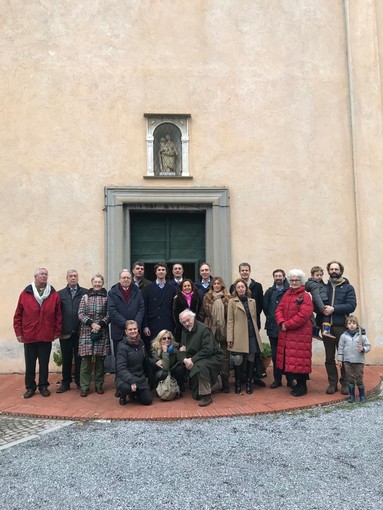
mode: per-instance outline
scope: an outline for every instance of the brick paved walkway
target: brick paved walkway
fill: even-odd
[[[307,395],[299,398],[292,397],[286,386],[272,390],[268,388],[256,388],[251,396],[246,394],[236,395],[232,389],[230,394],[219,393],[213,396],[213,404],[205,408],[200,408],[188,390],[182,398],[172,402],[162,402],[156,397],[151,406],[142,406],[136,403],[129,403],[125,406],[120,406],[114,395],[114,376],[107,374],[104,395],[99,395],[93,392],[86,398],[81,398],[77,389],[61,394],[54,393],[61,374],[50,374],[52,396],[44,398],[38,393],[30,399],[24,400],[22,396],[24,392],[24,375],[18,374],[0,375],[0,414],[6,415],[74,420],[102,419],[121,420],[168,420],[247,415],[288,411],[339,402],[346,399],[339,392],[334,395],[326,395],[327,380],[324,367],[315,366],[308,385],[309,391]],[[365,383],[368,393],[374,392],[379,388],[383,374],[383,366],[373,367],[368,366],[365,370]],[[268,387],[272,381],[271,368],[268,368],[268,378],[264,379]]]

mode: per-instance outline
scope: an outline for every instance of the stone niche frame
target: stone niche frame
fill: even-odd
[[[191,178],[189,170],[189,120],[192,116],[189,114],[162,114],[144,113],[147,123],[146,145],[147,149],[147,168],[145,178],[168,179],[174,179]],[[180,130],[181,134],[181,175],[155,175],[154,168],[154,160],[155,156],[154,151],[154,131],[162,124],[172,124]]]
[[[211,265],[214,275],[221,275],[226,282],[231,282],[231,246],[230,223],[229,190],[225,187],[195,187],[191,188],[139,187],[105,187],[105,201],[106,223],[105,235],[106,257],[106,283],[108,287],[117,282],[119,273],[125,265],[129,270],[133,261],[130,260],[130,211],[160,211],[205,212],[206,261]]]

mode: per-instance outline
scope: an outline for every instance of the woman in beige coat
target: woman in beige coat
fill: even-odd
[[[257,325],[256,305],[255,300],[251,298],[250,292],[245,281],[241,279],[237,279],[234,284],[233,298],[229,300],[228,306],[227,323],[227,338],[228,350],[231,351],[234,364],[235,382],[235,393],[241,394],[241,367],[245,355],[247,360],[246,375],[246,393],[251,394],[253,390],[252,385],[252,381],[254,370],[255,357],[263,351],[263,348]]]

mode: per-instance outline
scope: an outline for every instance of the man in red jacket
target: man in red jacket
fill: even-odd
[[[36,361],[39,360],[39,379],[38,388],[42,396],[46,397],[50,396],[48,377],[48,366],[53,340],[60,336],[62,328],[62,315],[59,295],[48,282],[48,271],[44,268],[37,268],[34,274],[34,281],[24,289],[20,295],[14,317],[14,330],[18,341],[24,344],[25,365],[26,365],[25,381],[26,391],[23,398],[31,398],[35,393],[37,386],[35,381],[36,371]]]

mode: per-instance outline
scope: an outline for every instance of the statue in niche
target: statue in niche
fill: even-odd
[[[168,133],[165,137],[161,137],[160,144],[159,153],[159,157],[160,169],[161,173],[169,174],[176,174],[176,158],[178,155],[178,151],[169,134]]]

